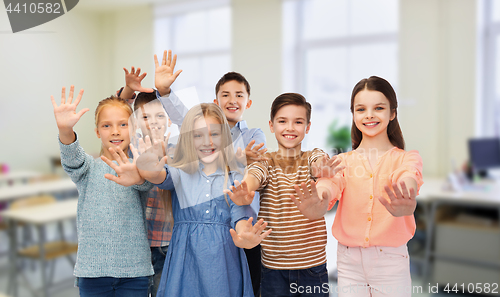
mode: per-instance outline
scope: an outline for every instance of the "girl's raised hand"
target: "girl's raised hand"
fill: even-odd
[[[247,185],[245,181],[239,182],[236,179],[234,182],[234,186],[230,186],[230,190],[226,189],[222,191],[228,195],[233,202],[237,205],[241,206],[242,205],[249,205],[252,203],[255,193],[255,191],[250,191],[249,193]]]
[[[328,194],[327,190],[323,191],[321,197],[318,193],[315,181],[311,181],[311,190],[310,192],[305,183],[301,183],[301,187],[294,185],[294,188],[298,197],[300,198],[300,202],[292,193],[290,196],[291,199],[295,204],[301,213],[306,217],[311,220],[315,220],[323,217],[326,212],[328,208],[329,203]]]
[[[145,72],[141,75],[140,76],[141,69],[139,68],[138,67],[136,72],[135,69],[132,65],[130,72],[125,68],[123,68],[123,69],[125,73],[125,78],[126,86],[128,86],[132,91],[145,92],[154,92],[154,89],[150,88],[146,88],[142,87],[141,83],[147,74]]]
[[[311,164],[311,173],[314,177],[321,178],[319,177],[331,178],[335,176],[338,172],[345,168],[345,166],[339,166],[341,162],[340,157],[338,160],[337,156],[330,158],[327,154]]]
[[[413,214],[416,208],[417,203],[415,190],[410,187],[409,192],[404,181],[400,181],[401,191],[396,183],[392,184],[392,189],[386,185],[384,188],[389,197],[390,201],[382,197],[378,197],[380,201],[393,216],[397,217],[404,216],[408,216]]]
[[[136,184],[140,184],[144,183],[144,180],[139,173],[136,163],[135,158],[131,163],[125,153],[120,149],[116,150],[116,149],[110,146],[109,151],[114,158],[116,160],[117,164],[114,163],[105,156],[101,156],[101,159],[107,164],[116,172],[117,176],[110,174],[105,174],[104,177],[121,185],[128,187]]]
[[[230,229],[230,233],[232,237],[233,241],[237,247],[249,249],[256,246],[273,231],[270,229],[265,232],[262,231],[267,227],[267,223],[263,219],[259,220],[253,227],[252,224],[253,218],[251,217],[247,220],[241,220],[237,223],[236,227],[237,231],[233,229]]]
[[[76,110],[79,103],[85,90],[81,89],[76,99],[73,102],[74,88],[73,84],[70,88],[70,92],[67,101],[65,96],[66,88],[64,87],[62,88],[61,99],[61,103],[58,107],[53,96],[51,95],[52,104],[54,108],[54,113],[59,130],[72,130],[75,124],[77,123],[84,113],[90,110],[87,108],[80,110],[77,114]]]

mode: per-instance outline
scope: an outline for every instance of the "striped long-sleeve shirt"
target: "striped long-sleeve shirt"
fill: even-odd
[[[305,182],[310,190],[310,182],[313,178],[310,169],[311,164],[326,153],[318,149],[312,151],[302,152],[298,157],[284,157],[275,152],[265,154],[269,161],[255,162],[249,166],[248,173],[256,177],[261,185],[259,189],[261,195],[259,217],[264,219],[273,232],[262,241],[262,264],[269,269],[287,270],[306,269],[326,263],[326,254],[327,232],[324,218],[312,221],[306,218],[298,209],[290,198],[290,194],[296,194],[293,186]]]

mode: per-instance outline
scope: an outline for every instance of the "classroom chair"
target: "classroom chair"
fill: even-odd
[[[51,263],[49,278],[46,278],[44,265],[41,265],[42,278],[46,281],[44,290],[53,282],[55,264],[53,260],[65,256],[72,266],[74,266],[75,262],[71,256],[77,252],[78,246],[76,242],[69,242],[65,240],[63,222],[57,222],[58,232],[58,240],[44,242],[43,245],[31,238],[25,237],[25,239],[29,239],[30,243],[31,244],[22,246],[17,252],[17,256],[21,258],[26,258]],[[40,195],[42,196],[29,197],[15,201],[11,204],[9,209],[16,210],[24,208],[39,206],[57,202],[53,196],[47,195]],[[45,226],[37,226],[39,235],[38,241],[40,241],[41,237],[45,238]],[[40,250],[42,246],[44,250]]]

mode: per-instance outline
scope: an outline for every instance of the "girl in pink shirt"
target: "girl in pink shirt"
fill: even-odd
[[[291,195],[292,199],[306,217],[313,219],[323,215],[339,201],[337,212],[331,231],[338,241],[337,263],[338,271],[338,296],[374,297],[385,296],[411,296],[411,283],[407,243],[414,235],[416,226],[413,214],[416,207],[416,196],[422,183],[422,161],[418,151],[404,151],[404,140],[397,118],[397,101],[395,92],[389,82],[379,77],[373,76],[356,83],[351,98],[351,110],[353,117],[351,136],[353,150],[329,159],[319,160],[315,170],[318,176],[324,176],[316,182],[312,182],[310,193],[304,185],[294,187],[300,200]]]

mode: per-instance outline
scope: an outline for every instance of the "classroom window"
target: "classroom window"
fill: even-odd
[[[215,85],[222,75],[231,70],[231,10],[228,1],[192,1],[187,3],[177,2],[157,6],[155,10],[155,53],[160,57],[164,49],[171,49],[178,57],[176,68],[184,70],[173,86],[174,91],[195,86],[200,102],[212,102],[215,97]]]
[[[350,95],[353,87],[360,79],[375,75],[385,78],[397,89],[398,79],[398,0],[383,0],[379,1],[363,0],[341,0],[337,1],[317,0],[284,0],[283,5],[283,92],[300,92],[313,105],[312,118],[312,128],[309,132],[306,150],[319,147],[329,150],[326,139],[329,124],[336,120],[340,126],[344,125],[350,127],[352,120],[350,109]]]
[[[482,82],[483,89],[482,96],[482,104],[479,118],[484,120],[479,123],[481,127],[478,132],[479,136],[500,136],[500,83],[497,82],[500,80],[500,3],[497,1],[486,0],[481,3],[480,9],[482,13],[483,33],[482,35],[483,39],[482,66],[483,71]]]

